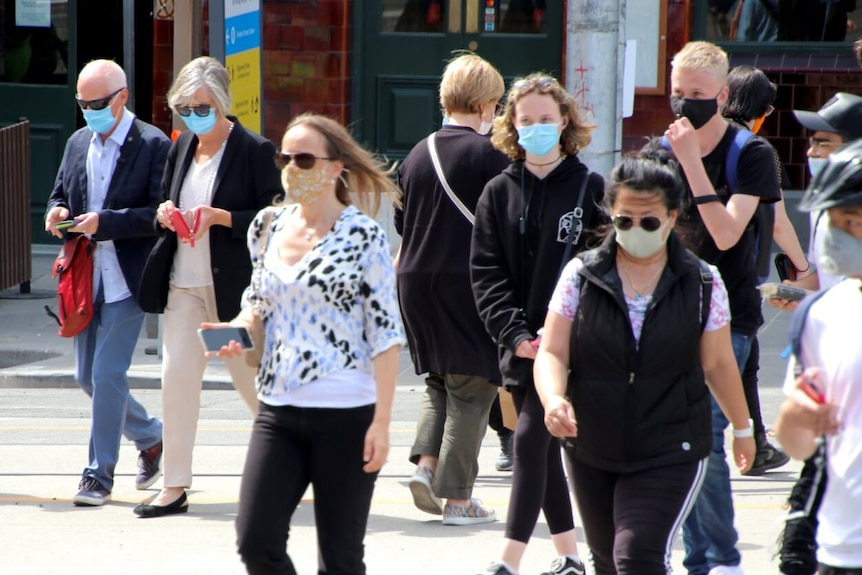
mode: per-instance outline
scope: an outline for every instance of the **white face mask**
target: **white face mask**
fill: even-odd
[[[851,277],[862,277],[862,241],[841,229],[830,225],[824,234],[821,246],[821,251],[818,263],[821,269],[833,275]]]
[[[616,243],[626,252],[635,258],[642,259],[648,258],[656,254],[666,243],[668,235],[663,234],[670,223],[670,218],[656,230],[649,232],[639,226],[634,226],[628,230],[622,230],[615,228],[616,232]]]

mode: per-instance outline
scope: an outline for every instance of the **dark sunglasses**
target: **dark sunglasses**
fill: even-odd
[[[641,228],[648,232],[652,232],[657,230],[662,226],[662,221],[660,218],[653,216],[647,216],[645,217],[637,218]],[[626,231],[632,229],[635,223],[635,218],[623,215],[616,215],[613,219],[614,227],[619,230]]]
[[[125,87],[119,89],[108,96],[92,100],[83,100],[76,97],[76,101],[82,111],[88,109],[97,111],[105,108],[109,106],[111,102],[117,94],[126,88]]]
[[[537,87],[542,90],[545,90],[552,86],[556,85],[557,81],[553,77],[547,76],[540,76],[542,77],[526,78],[514,82],[512,87],[518,91],[523,91],[527,89],[531,89]]]
[[[323,157],[317,157],[310,153],[302,153],[292,154],[278,153],[275,158],[275,163],[278,168],[282,169],[292,161],[299,168],[305,170],[311,169],[317,160],[332,160],[335,158]]]
[[[196,106],[176,106],[175,109],[180,116],[187,117],[193,112],[199,117],[207,117],[209,113],[212,106],[208,104],[200,104]]]

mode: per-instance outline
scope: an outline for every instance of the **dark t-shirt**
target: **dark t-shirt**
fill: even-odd
[[[731,326],[732,331],[748,335],[754,335],[762,321],[760,311],[761,299],[757,289],[758,279],[755,264],[755,239],[754,218],[750,221],[737,243],[726,251],[719,250],[701,219],[698,206],[692,203],[688,208],[687,217],[692,229],[693,248],[697,255],[706,261],[717,266],[727,288],[732,317]],[[740,155],[737,166],[737,190],[728,191],[726,173],[726,156],[739,128],[730,123],[726,132],[714,150],[702,158],[704,167],[711,183],[725,205],[733,194],[755,195],[763,202],[776,202],[781,198],[778,174],[774,166],[775,158],[773,148],[764,140],[754,137],[745,144]]]

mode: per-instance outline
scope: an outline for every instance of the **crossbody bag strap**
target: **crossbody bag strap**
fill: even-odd
[[[261,276],[264,265],[264,259],[268,246],[272,221],[274,214],[273,208],[269,207],[264,210],[262,222],[262,230],[258,252],[258,257],[253,269],[252,282],[252,295],[253,305],[256,309],[260,301]]]
[[[577,218],[583,222],[583,208],[582,208],[587,186],[592,172],[588,170],[581,184],[576,205],[572,213],[572,220],[571,225],[559,270],[557,276],[558,280],[561,276],[563,271],[571,256],[576,230],[575,219]]]
[[[449,185],[445,177],[440,161],[436,146],[435,140],[436,132],[428,136],[428,147],[430,156],[437,175],[440,182],[449,198],[471,225],[475,223],[475,217],[472,213],[455,194]]]

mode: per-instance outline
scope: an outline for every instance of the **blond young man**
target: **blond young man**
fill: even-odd
[[[698,256],[717,266],[727,286],[731,311],[731,334],[734,351],[740,370],[744,367],[751,349],[751,342],[761,322],[759,294],[755,288],[758,282],[753,254],[755,238],[753,217],[760,202],[774,202],[780,199],[780,184],[775,170],[762,170],[763,165],[773,166],[773,149],[764,141],[754,137],[742,147],[737,164],[737,182],[734,189],[729,189],[726,171],[727,157],[740,130],[722,117],[719,110],[728,98],[727,76],[729,67],[727,56],[719,47],[707,42],[690,42],[673,58],[671,107],[677,117],[664,135],[681,165],[691,193],[690,204],[686,214],[693,231],[693,246]],[[683,530],[686,553],[684,564],[690,575],[741,574],[741,557],[736,547],[738,537],[733,524],[733,510],[728,469],[724,448],[724,432],[728,422],[713,399],[713,449],[703,487]],[[745,429],[733,429],[734,437],[746,437],[754,433],[750,425]]]

